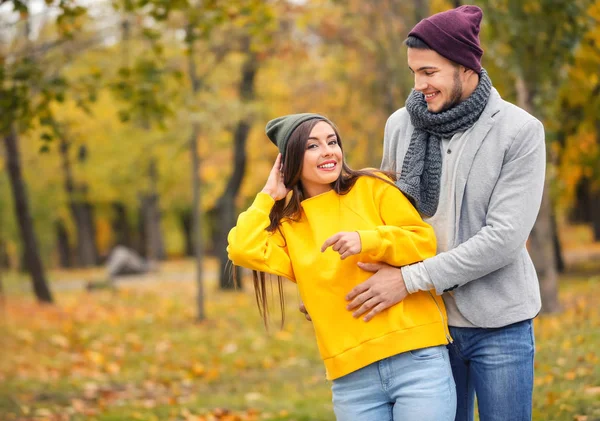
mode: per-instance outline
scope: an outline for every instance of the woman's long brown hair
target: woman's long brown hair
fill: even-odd
[[[301,123],[291,135],[287,145],[283,165],[284,185],[291,189],[291,194],[286,198],[276,201],[269,215],[270,225],[265,229],[271,233],[278,229],[283,236],[280,227],[282,220],[297,220],[301,212],[301,203],[306,197],[300,180],[307,141],[314,126],[320,121],[324,121],[330,124],[336,135],[338,143],[343,152],[342,142],[336,127],[327,120],[315,118]],[[332,189],[339,195],[347,194],[354,185],[359,177],[364,176],[374,177],[395,186],[391,180],[396,180],[396,173],[384,171],[366,169],[362,170],[352,170],[343,159],[342,170],[338,179],[331,184]],[[266,284],[266,273],[258,271],[253,271],[253,281],[257,305],[265,326],[268,331],[268,296]],[[282,277],[277,276],[277,285],[281,314],[281,327],[283,327],[285,319],[285,301],[283,292]],[[383,174],[390,178],[381,177],[377,174]]]

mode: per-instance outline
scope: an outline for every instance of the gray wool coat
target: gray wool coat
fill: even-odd
[[[463,315],[476,326],[495,328],[532,318],[540,311],[541,303],[537,274],[526,248],[526,242],[537,216],[541,204],[546,162],[544,127],[541,122],[520,108],[503,100],[496,89],[492,89],[487,105],[471,131],[457,167],[455,194],[455,236],[450,249],[424,261],[424,265],[438,294],[453,289],[457,306]],[[403,108],[391,115],[386,124],[382,168],[400,173],[413,129],[407,110]]]

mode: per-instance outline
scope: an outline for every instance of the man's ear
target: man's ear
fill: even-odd
[[[461,66],[463,70],[463,72],[468,79],[477,73],[472,69],[468,68],[464,66]]]

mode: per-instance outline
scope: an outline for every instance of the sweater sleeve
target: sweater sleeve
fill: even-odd
[[[279,230],[272,232],[265,231],[270,224],[269,213],[275,202],[271,196],[261,192],[257,196],[249,209],[239,215],[236,226],[228,233],[228,245],[227,250],[229,259],[236,265],[255,270],[269,273],[287,278],[295,282],[295,279],[285,240]]]
[[[374,198],[378,202],[380,214],[384,224],[371,230],[359,230],[363,253],[367,253],[374,260],[387,263],[394,266],[402,266],[418,262],[435,255],[436,249],[436,242],[433,228],[424,222],[414,207],[398,188],[386,184]]]

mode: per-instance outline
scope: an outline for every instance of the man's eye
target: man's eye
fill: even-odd
[[[425,75],[427,76],[431,76],[435,73],[433,72],[425,72]]]

